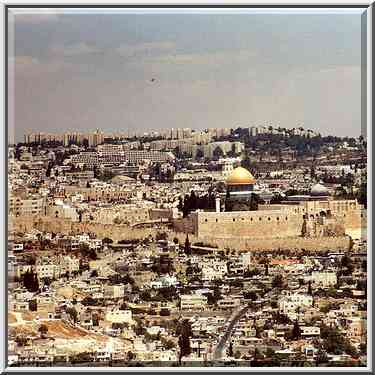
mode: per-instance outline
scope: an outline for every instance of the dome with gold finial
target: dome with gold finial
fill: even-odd
[[[227,186],[228,185],[252,185],[256,184],[256,181],[250,172],[246,169],[242,167],[236,167],[231,173],[228,177],[226,181]]]

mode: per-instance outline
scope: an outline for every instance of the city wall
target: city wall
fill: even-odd
[[[219,238],[215,236],[199,237],[189,233],[189,241],[193,244],[198,242],[204,245],[217,247],[218,250],[232,250],[240,253],[249,251],[254,252],[288,250],[294,251],[298,253],[303,251],[312,252],[338,251],[339,252],[348,250],[350,245],[350,239],[348,236],[316,238],[307,238],[299,237],[279,239],[263,239],[241,238]],[[187,234],[181,233],[171,233],[170,238],[178,237],[180,243],[184,243]]]
[[[341,251],[349,248],[349,236],[310,238],[300,237],[303,220],[301,216],[291,214],[285,217],[285,212],[268,212],[259,222],[260,212],[246,212],[226,213],[224,221],[223,213],[219,213],[219,218],[216,213],[194,213],[190,216],[182,220],[175,220],[173,224],[173,230],[165,228],[132,228],[126,225],[87,223],[72,222],[65,219],[44,216],[36,217],[18,217],[11,221],[14,232],[30,232],[33,228],[44,231],[67,234],[93,233],[99,238],[109,237],[114,241],[129,239],[141,239],[165,230],[172,241],[176,236],[183,243],[188,232],[191,243],[200,242],[208,245],[215,246],[219,249],[228,249],[241,252],[248,251],[269,251],[283,249],[299,251]],[[355,218],[356,222],[351,226],[361,233],[362,220],[360,212]]]
[[[283,205],[263,206],[257,211],[213,212],[195,211],[184,219],[174,220],[173,226],[176,231],[194,234],[199,238],[214,237],[227,238],[233,240],[240,238],[248,238],[253,240],[282,239],[301,237],[304,221],[304,216],[308,218],[309,222],[318,222],[320,218],[327,217],[325,227],[331,222],[331,229],[341,226],[345,229],[346,234],[358,239],[367,227],[366,210],[352,201],[315,201],[297,205]],[[333,230],[336,236],[342,236],[342,230]]]
[[[208,212],[198,212],[192,214],[193,226],[198,230],[195,232],[200,238],[209,237],[215,235],[222,238],[236,238],[245,237],[256,240],[257,239],[263,240],[268,239],[280,239],[300,236],[303,223],[303,215],[293,214],[285,210],[280,210],[272,211],[270,210],[265,212],[259,211],[220,212],[222,213]]]
[[[111,238],[114,242],[125,239],[141,239],[153,234],[155,234],[155,229],[149,228],[132,228],[126,225],[103,224],[91,223],[84,223],[72,222],[65,219],[47,217],[41,216],[43,217],[18,217],[12,221],[15,232],[27,232],[34,228],[43,231],[72,235],[86,233],[94,233],[97,237],[102,239],[106,237]]]

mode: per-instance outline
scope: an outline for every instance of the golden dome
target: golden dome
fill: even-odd
[[[242,167],[236,167],[232,172],[227,179],[226,182],[227,185],[247,185],[251,184],[255,185],[256,181],[250,172],[246,169]]]

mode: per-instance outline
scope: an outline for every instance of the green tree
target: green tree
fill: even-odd
[[[24,273],[23,278],[23,284],[26,289],[31,292],[37,292],[39,289],[39,282],[36,273],[35,274],[32,270],[28,270]]]
[[[365,342],[363,343],[361,343],[359,347],[360,351],[362,355],[366,355],[367,353],[367,343]]]
[[[222,150],[218,145],[213,151],[213,158],[215,159],[219,159],[223,157],[224,155],[224,154]]]
[[[72,320],[73,320],[73,321],[75,325],[78,319],[78,314],[77,310],[73,307],[72,308],[68,307],[66,311],[69,315]]]
[[[48,328],[47,325],[43,324],[39,327],[38,331],[40,334],[41,338],[45,338],[48,332]]]
[[[168,350],[174,349],[175,348],[175,344],[174,341],[163,338],[161,340],[165,349]]]
[[[22,335],[23,336],[16,336],[15,341],[16,342],[18,346],[26,346],[27,342],[27,338],[26,337]]]
[[[228,355],[229,357],[233,357],[234,353],[233,352],[233,343],[231,339],[229,344],[228,351]]]
[[[275,352],[272,348],[268,347],[267,348],[265,353],[267,358],[273,358],[275,354]]]
[[[341,333],[337,327],[330,327],[323,325],[321,327],[321,337],[323,340],[322,348],[327,352],[333,354],[339,354],[346,353],[353,357],[357,356],[357,352],[348,339]]]
[[[247,154],[244,159],[241,162],[241,166],[244,168],[249,170],[251,166],[251,161],[249,157],[248,156]]]
[[[341,272],[344,276],[351,276],[354,270],[354,265],[352,260],[348,254],[345,254],[341,260],[340,264]]]
[[[320,347],[317,353],[316,360],[317,364],[327,363],[328,361],[328,357],[326,351],[321,348]]]
[[[35,299],[31,300],[29,302],[29,310],[32,311],[37,311],[37,300]]]
[[[179,353],[179,362],[181,365],[181,361],[183,357],[190,355],[191,352],[190,337],[192,337],[192,329],[189,320],[185,319],[177,326],[176,333],[178,337]]]
[[[280,289],[283,288],[284,282],[283,283],[283,278],[281,274],[276,274],[272,281],[272,288],[276,288]]]
[[[170,310],[165,308],[161,308],[160,311],[159,315],[162,316],[170,316]]]
[[[310,280],[308,283],[308,290],[307,294],[312,296],[313,295],[312,290],[312,284]]]
[[[296,320],[293,327],[292,332],[292,340],[297,340],[301,338],[301,330],[299,325],[298,320]]]
[[[253,356],[255,361],[258,361],[263,359],[264,357],[263,355],[257,347],[256,347],[254,351],[254,356]]]
[[[90,275],[91,278],[95,278],[98,277],[98,272],[95,268],[94,271],[93,269]]]
[[[184,251],[186,255],[191,255],[191,247],[190,242],[188,237],[188,233],[186,236],[184,247]]]

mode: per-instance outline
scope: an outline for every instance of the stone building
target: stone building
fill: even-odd
[[[354,236],[356,232],[361,234],[361,230],[366,224],[366,213],[363,207],[355,200],[334,200],[320,183],[312,187],[310,195],[290,197],[292,198],[279,204],[272,204],[259,205],[257,210],[249,211],[211,212],[199,210],[191,213],[184,221],[183,225],[175,224],[180,228],[189,228],[192,233],[199,238],[206,239],[214,238],[235,239],[239,238],[256,240],[269,239],[284,239],[300,237],[318,238],[323,237],[338,237],[346,235]],[[235,169],[227,179],[227,199],[236,199],[243,196],[247,198],[251,196],[256,182],[252,175],[245,169],[241,167]]]

